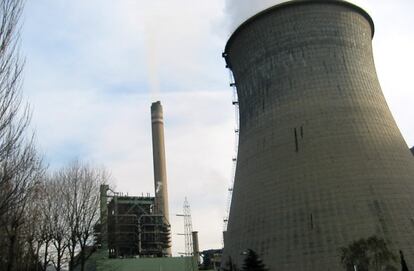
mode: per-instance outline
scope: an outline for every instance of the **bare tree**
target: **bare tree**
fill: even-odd
[[[87,260],[95,250],[93,242],[94,227],[99,217],[99,186],[106,181],[107,175],[104,170],[96,169],[79,162],[73,162],[70,166],[64,169],[59,173],[64,183],[63,198],[65,202],[67,212],[66,217],[69,231],[67,236],[69,257],[69,270],[73,270],[79,263],[82,271],[83,271]]]
[[[4,189],[11,189],[16,191],[12,198],[13,200],[2,218],[3,229],[7,237],[7,244],[8,250],[6,255],[7,271],[11,271],[17,258],[19,238],[24,240],[25,236],[20,236],[23,224],[27,222],[26,211],[33,202],[30,199],[42,177],[44,170],[41,159],[38,156],[32,142],[29,142],[24,148],[16,151],[11,155],[8,158],[3,165],[3,172],[7,173],[12,172],[10,175],[10,186]],[[19,189],[15,189],[17,185]]]
[[[47,214],[49,226],[52,245],[54,250],[54,254],[51,258],[52,263],[57,271],[61,270],[64,263],[64,259],[65,253],[67,249],[68,243],[66,238],[68,231],[68,223],[66,219],[65,213],[62,211],[66,209],[65,202],[61,197],[64,193],[64,184],[60,178],[58,173],[56,173],[48,180],[46,199],[45,201],[48,207],[48,216]]]
[[[0,102],[0,218],[7,212],[9,207],[20,197],[21,192],[27,189],[26,179],[17,179],[13,177],[19,169],[20,164],[16,158],[20,156],[23,157],[28,157],[25,153],[31,151],[26,146],[25,132],[30,120],[30,111],[27,105],[22,107],[21,86],[21,75],[24,64],[19,55],[19,20],[22,12],[24,0],[0,0]],[[13,163],[9,162],[13,159]]]
[[[25,220],[23,226],[23,234],[24,246],[26,250],[25,270],[29,270],[34,267],[37,271],[41,270],[45,271],[49,263],[49,250],[51,238],[48,216],[47,215],[50,211],[50,207],[46,205],[47,185],[46,181],[42,177],[42,180],[36,183],[30,197],[30,202],[25,209],[25,215],[24,213]]]
[[[28,135],[27,131],[31,116],[29,106],[23,103],[21,92],[22,73],[24,62],[19,55],[20,20],[25,0],[0,0],[0,184],[0,266],[8,271],[27,269],[34,265],[38,268],[42,262],[41,269],[45,270],[50,262],[54,264],[57,270],[61,270],[68,252],[70,271],[79,263],[84,271],[85,262],[93,251],[93,228],[98,218],[99,196],[99,185],[106,178],[105,171],[94,169],[84,164],[76,162],[58,172],[51,181],[43,184],[44,170],[41,159],[35,150],[33,136]]]
[[[24,64],[19,55],[20,19],[24,4],[24,0],[0,0],[0,245],[1,249],[0,260],[0,265],[10,271],[16,262],[16,255],[21,255],[21,245],[24,239],[21,235],[24,231],[22,226],[25,222],[25,208],[39,172],[40,161],[33,146],[33,140],[26,137],[26,132],[30,119],[30,111],[28,106],[22,104],[21,89],[21,76]]]
[[[24,0],[0,0],[0,126],[0,222],[1,246],[4,250],[1,255],[0,262],[10,271],[16,262],[17,252],[21,256],[20,246],[22,241],[23,225],[25,221],[25,209],[32,189],[40,171],[40,160],[33,146],[33,140],[26,137],[26,132],[30,119],[30,111],[28,106],[22,105],[21,88],[21,75],[24,64],[19,55],[19,32],[20,28],[19,21],[22,13]]]

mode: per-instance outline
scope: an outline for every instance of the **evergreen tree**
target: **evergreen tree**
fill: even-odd
[[[394,266],[393,266],[396,261],[396,257],[388,248],[386,242],[382,239],[375,236],[371,236],[371,237],[352,242],[351,244],[346,247],[340,247],[341,255],[341,262],[347,271],[353,271],[355,266],[357,267],[358,271],[366,271],[371,270],[375,271],[386,270],[396,270]]]
[[[404,271],[409,271],[406,263],[404,257],[403,253],[400,249],[399,254],[400,252],[400,256],[401,270]],[[413,149],[414,151],[414,148]]]
[[[223,271],[238,271],[237,267],[236,266],[233,262],[230,256],[229,259],[226,264],[226,267],[228,268],[222,268]]]
[[[244,260],[243,269],[241,270],[246,271],[265,271],[267,270],[261,259],[259,257],[253,250],[249,249],[246,252],[246,256]]]

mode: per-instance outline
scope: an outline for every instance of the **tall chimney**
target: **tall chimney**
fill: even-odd
[[[164,137],[163,110],[160,101],[152,103],[151,109],[152,131],[153,155],[154,174],[155,194],[155,212],[159,214],[163,214],[167,222],[169,223],[168,193],[167,185],[166,164]],[[171,248],[168,249],[168,254],[171,254]]]

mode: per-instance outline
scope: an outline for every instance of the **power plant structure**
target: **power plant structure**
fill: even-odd
[[[233,263],[241,268],[247,250],[254,250],[270,270],[287,271],[342,270],[339,248],[348,246],[354,241],[374,235],[385,240],[390,250],[396,255],[401,249],[410,270],[414,268],[414,159],[396,124],[384,98],[376,73],[372,50],[372,39],[374,35],[374,24],[369,14],[359,7],[346,1],[332,0],[295,0],[274,6],[256,15],[245,22],[234,32],[228,41],[223,54],[228,68],[232,71],[237,92],[240,113],[239,142],[235,180],[228,224],[225,236],[222,263]]]
[[[154,208],[155,204],[155,198],[147,194],[146,196],[129,196],[114,192],[110,194],[108,185],[101,185],[101,224],[102,248],[108,251],[108,258],[115,258],[152,257],[167,257],[171,255],[167,252],[170,247],[170,224],[165,220],[164,216],[156,213]],[[103,223],[104,219],[108,222]],[[103,205],[106,205],[103,210]]]
[[[102,250],[108,251],[108,258],[115,258],[152,257],[171,257],[170,226],[169,217],[165,149],[164,142],[163,113],[161,104],[159,101],[152,104],[151,111],[153,150],[155,196],[151,197],[149,194],[140,196],[130,196],[111,191],[108,185],[102,185],[100,191],[100,213],[99,236]]]

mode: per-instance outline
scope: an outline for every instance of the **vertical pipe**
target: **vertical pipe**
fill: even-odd
[[[193,255],[197,262],[197,264],[200,264],[200,259],[199,248],[198,233],[197,231],[193,231],[192,233],[193,247]]]
[[[109,186],[104,184],[100,186],[100,214],[101,234],[101,244],[102,250],[106,251],[108,248],[108,218],[107,197],[107,191],[109,190]]]
[[[164,140],[164,133],[163,114],[163,110],[160,101],[152,103],[151,108],[152,133],[153,153],[154,178],[155,190],[155,213],[163,215],[169,224],[168,192],[167,184],[166,165],[165,147]],[[171,249],[169,248],[167,252],[171,256]]]
[[[114,213],[113,213],[115,220],[114,227],[113,242],[115,249],[115,257],[118,258],[119,256],[119,242],[117,242],[121,239],[119,237],[119,233],[118,214],[118,195],[116,195],[113,197],[114,207]]]

